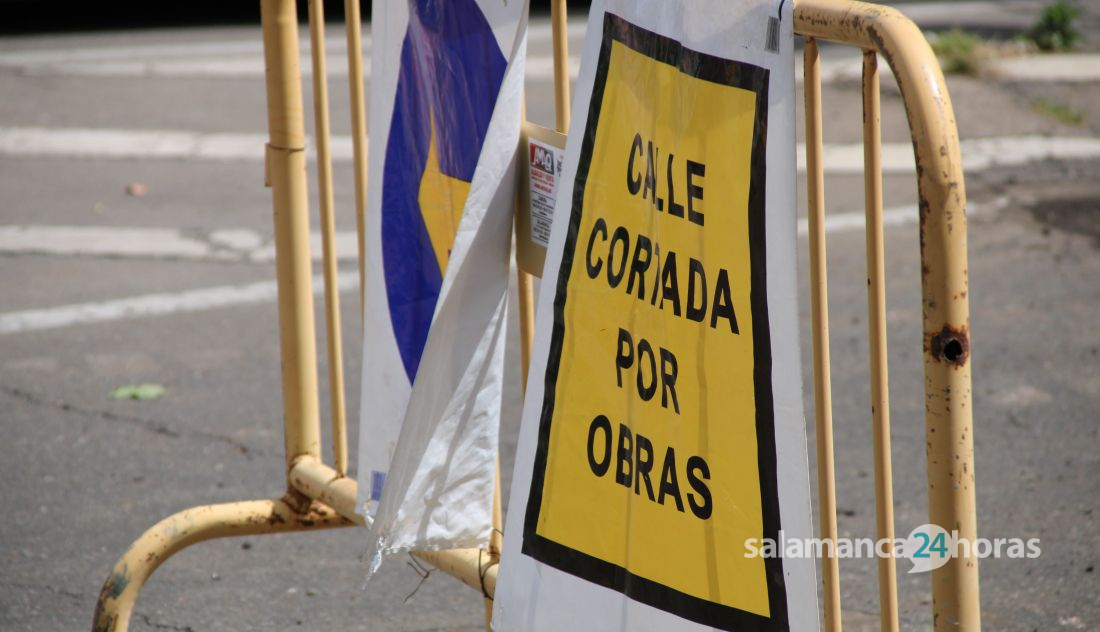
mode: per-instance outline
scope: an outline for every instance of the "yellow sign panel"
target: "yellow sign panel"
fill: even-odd
[[[745,557],[745,540],[779,536],[764,247],[764,165],[768,72],[760,67],[707,56],[608,14],[573,195],[570,222],[559,275],[535,469],[525,523],[524,552],[538,560],[686,618],[724,629],[787,629],[782,560]]]

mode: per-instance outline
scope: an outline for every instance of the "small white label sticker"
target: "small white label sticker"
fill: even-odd
[[[532,241],[546,247],[549,243],[557,186],[561,171],[563,151],[559,149],[535,140],[530,140],[529,145],[530,202],[531,232]]]

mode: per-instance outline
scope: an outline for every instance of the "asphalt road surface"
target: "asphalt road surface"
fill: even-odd
[[[270,292],[271,203],[260,161],[266,122],[259,25],[13,36],[0,39],[0,424],[7,448],[0,464],[0,499],[6,513],[0,538],[0,630],[87,630],[100,587],[114,561],[141,532],[165,515],[199,504],[279,496],[284,490],[276,311]],[[986,560],[981,567],[983,618],[989,630],[1100,630],[1100,493],[1100,280],[1100,157],[1095,149],[1066,153],[1100,132],[1100,83],[1033,85],[952,77],[950,83],[963,139],[1003,139],[965,147],[994,158],[969,172],[971,317],[979,535],[989,538],[1041,538],[1042,556],[1031,560]],[[391,559],[364,592],[364,531],[347,529],[317,533],[230,539],[188,548],[160,568],[143,592],[132,623],[135,630],[336,629],[391,630],[476,630],[483,617],[480,595],[436,572],[425,581],[401,559]],[[840,532],[851,537],[874,537],[863,236],[856,219],[862,210],[862,178],[839,159],[827,181],[833,367]],[[900,167],[886,176],[886,206],[897,220],[885,229],[896,527],[901,536],[927,520],[915,177]],[[847,629],[876,629],[876,568],[870,560],[849,560],[840,567]],[[825,87],[826,142],[834,146],[860,142],[859,87],[841,74]],[[531,119],[549,126],[553,120],[547,20],[533,20],[527,108]],[[907,575],[899,564],[899,592],[904,630],[926,630],[932,624],[928,575]],[[342,296],[349,417],[359,414],[356,291]],[[334,135],[349,134],[341,28],[329,31]],[[884,141],[905,147],[909,141],[898,91],[884,88]],[[336,163],[338,229],[354,231],[351,167],[347,160]],[[518,421],[518,378],[512,376],[502,449],[507,486]],[[107,395],[117,386],[142,382],[163,384],[167,395],[152,401],[115,401]],[[801,274],[803,385],[811,395],[807,275]],[[221,159],[193,150],[192,138],[221,138],[232,151]],[[1070,104],[1084,119],[1075,123],[1034,105],[1040,99]],[[217,303],[208,289],[252,287],[253,299]],[[132,231],[124,244],[92,247],[104,228]],[[114,305],[95,323],[80,306],[93,302]],[[159,295],[144,313],[125,300]],[[846,52],[829,49],[826,56],[843,66]],[[355,270],[346,249],[341,270]],[[579,53],[579,24],[570,44]]]

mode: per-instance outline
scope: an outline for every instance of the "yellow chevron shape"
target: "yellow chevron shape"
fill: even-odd
[[[431,125],[429,151],[418,193],[418,204],[442,275],[445,270],[469,189],[470,183],[443,173],[440,168],[434,120]]]

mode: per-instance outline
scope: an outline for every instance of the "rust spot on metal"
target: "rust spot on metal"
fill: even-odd
[[[917,167],[918,174],[919,196],[918,210],[919,222],[919,244],[922,261],[926,252],[926,224],[931,211],[931,207],[923,191],[923,186],[920,186],[920,173],[921,169],[918,158]],[[924,269],[928,269],[925,264]]]
[[[94,632],[105,632],[116,629],[117,619],[117,613],[108,611],[105,604],[109,599],[117,600],[127,588],[131,581],[127,565],[123,565],[121,569],[114,570],[101,589],[94,616]]]
[[[121,570],[113,572],[104,585],[101,592],[101,597],[108,597],[116,599],[123,593],[130,583],[130,577],[128,567],[124,565]]]
[[[941,332],[929,336],[928,349],[934,359],[960,367],[966,364],[969,354],[969,338],[966,326],[958,328],[945,324]]]
[[[313,500],[293,488],[288,490],[287,493],[283,496],[282,500],[295,514],[309,514]]]
[[[102,610],[102,602],[99,603],[95,615],[95,622],[93,632],[109,632],[117,628],[117,615],[105,615]]]

